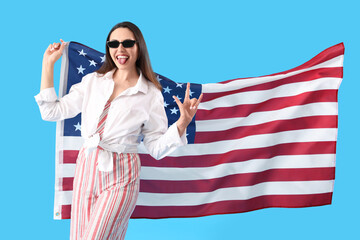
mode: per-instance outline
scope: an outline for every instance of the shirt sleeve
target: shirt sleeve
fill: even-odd
[[[73,85],[70,89],[68,94],[59,99],[58,98],[56,93],[54,87],[47,88],[42,90],[36,95],[34,97],[39,107],[42,119],[46,121],[57,121],[65,119],[74,117],[81,112],[84,95],[84,80],[80,81],[82,82]]]
[[[182,136],[180,136],[177,127],[176,122],[174,123],[168,128],[168,122],[164,107],[164,100],[162,95],[160,91],[157,91],[155,95],[154,100],[151,107],[148,121],[144,125],[142,129],[142,134],[144,135],[143,142],[145,146],[149,152],[151,156],[158,160],[168,155],[176,149],[177,147],[186,145],[188,143],[186,136],[186,129]]]

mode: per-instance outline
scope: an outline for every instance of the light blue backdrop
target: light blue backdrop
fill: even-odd
[[[216,82],[241,77],[261,76],[287,70],[302,64],[324,49],[341,42],[345,43],[344,79],[339,92],[339,125],[336,179],[332,205],[319,207],[296,209],[268,209],[245,213],[193,218],[154,220],[131,220],[128,229],[127,240],[147,239],[151,240],[252,239],[360,239],[358,230],[360,209],[359,204],[359,116],[359,93],[360,46],[359,30],[360,18],[358,1],[225,1],[196,1],[192,0],[168,1],[73,1],[17,1],[2,3],[0,18],[1,22],[1,80],[2,84],[1,105],[1,145],[0,203],[1,239],[69,239],[69,220],[55,221],[53,217],[55,123],[42,121],[33,96],[39,92],[42,56],[47,46],[61,38],[80,42],[98,50],[104,51],[104,42],[110,28],[120,21],[133,21],[142,31],[147,43],[154,70],[176,81],[204,83]],[[60,60],[55,69],[55,85],[57,91],[59,83]]]

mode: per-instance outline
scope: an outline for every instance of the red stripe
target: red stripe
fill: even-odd
[[[71,205],[61,205],[61,219],[70,219],[71,215]]]
[[[260,183],[274,181],[304,181],[327,180],[335,180],[335,167],[331,167],[327,168],[309,168],[287,169],[272,169],[256,173],[248,173],[236,174],[214,179],[198,180],[174,181],[176,180],[140,180],[140,192],[161,193],[171,193],[194,192],[210,192],[222,188],[232,187],[251,186]],[[67,190],[72,190],[72,185],[68,185]],[[63,178],[66,179],[72,182],[72,178]]]
[[[139,154],[141,159],[141,166],[170,167],[206,167],[218,165],[223,163],[236,162],[240,162],[254,159],[254,157],[261,159],[265,159],[272,158],[276,156],[289,155],[323,154],[335,154],[336,150],[336,141],[328,141],[326,142],[306,142],[292,143],[280,144],[268,147],[260,148],[234,150],[226,153],[220,154],[193,156],[169,157],[162,158],[161,161],[156,160],[147,154]]]
[[[239,213],[273,207],[292,208],[307,207],[318,206],[331,204],[332,193],[324,193],[320,194],[300,195],[271,195],[261,196],[247,200],[239,200],[223,201],[207,204],[192,206],[150,206],[152,207],[144,206],[136,206],[131,218],[144,218],[157,219],[167,217],[169,218],[174,217],[196,217],[220,214]]]
[[[204,167],[213,166],[228,162],[238,162],[250,160],[255,157],[264,159],[284,155],[296,155],[319,154],[335,154],[336,150],[336,141],[328,141],[326,142],[305,142],[280,144],[264,148],[244,149],[236,150],[221,154],[206,155],[206,154],[199,156],[181,156],[181,161],[179,161],[179,157],[166,157],[159,161],[146,154],[139,154],[142,166],[171,167]],[[73,156],[74,150],[64,150],[64,162],[72,164],[74,158],[66,159],[66,156]],[[69,155],[68,152],[72,152]]]
[[[126,153],[126,158],[123,158],[124,164],[126,164],[125,161],[127,161],[127,171],[129,175],[128,174],[127,179],[124,178],[125,187],[123,188],[122,192],[123,194],[121,200],[120,206],[121,206],[116,213],[115,218],[115,219],[119,218],[120,213],[121,215],[121,219],[125,218],[124,217],[125,212],[126,213],[130,203],[131,203],[132,197],[134,191],[131,185],[129,185],[131,181],[132,177],[132,172],[130,171],[132,168],[133,167],[132,164],[134,161],[132,161],[130,154]],[[110,231],[111,232],[114,227],[116,222],[114,221],[112,224]],[[124,205],[125,200],[129,200],[126,203],[126,205]],[[122,155],[125,156],[125,154]],[[127,189],[131,188],[130,189],[130,190]],[[123,212],[121,211],[122,209],[123,211]]]
[[[316,69],[285,78],[274,81],[264,83],[231,91],[223,92],[208,93],[204,93],[202,101],[203,102],[209,101],[217,98],[222,97],[233,94],[251,91],[260,91],[272,89],[280,86],[292,83],[312,81],[312,80],[320,78],[329,77],[342,78],[343,67],[337,67],[335,68],[326,68]]]
[[[314,57],[312,59],[301,65],[292,69],[285,71],[269,75],[265,75],[268,76],[272,76],[284,74],[295,71],[312,67],[319,64],[327,61],[331,59],[339,56],[344,54],[344,46],[343,42],[333,46],[327,49],[326,49]],[[235,80],[244,79],[250,79],[248,78],[236,78],[238,79],[234,79],[220,82],[221,83],[227,83]]]
[[[309,168],[287,169],[272,169],[261,172],[251,173],[235,174],[219,178],[199,180],[173,181],[167,180],[140,180],[140,192],[159,193],[179,193],[194,192],[192,193],[201,192],[211,192],[223,188],[233,187],[252,186],[259,183],[275,181],[304,181],[327,180],[335,180],[335,167],[330,167],[326,168]]]
[[[97,126],[99,132],[99,128],[103,122],[107,119],[107,113],[99,122]]]
[[[220,107],[210,110],[199,109],[196,114],[196,120],[204,120],[219,119],[241,117],[246,117],[252,113],[257,112],[279,110],[288,107],[318,102],[337,102],[337,94],[338,90],[317,90],[319,91],[306,92],[295,96],[274,98],[260,103],[254,104],[246,104],[228,107]]]
[[[286,131],[305,129],[326,128],[337,128],[337,116],[313,116],[309,117],[303,117],[294,119],[284,120],[279,120],[268,122],[262,124],[247,126],[242,126],[222,131],[210,132],[197,132],[195,136],[195,143],[207,143],[219,141],[226,140],[240,139],[248,136],[262,134],[267,134]]]
[[[62,191],[72,191],[73,189],[73,185],[74,177],[66,177],[61,179],[62,185]]]
[[[242,200],[224,201],[194,206],[166,206],[160,207],[150,206],[141,206],[137,205],[131,217],[132,219],[137,218],[142,218],[159,219],[165,216],[169,218],[174,217],[197,217],[221,214],[239,213],[274,207],[289,208],[311,207],[331,204],[332,197],[332,193],[325,193],[321,194],[301,195],[286,195],[262,196],[247,200]],[[61,219],[70,219],[71,205],[61,205]]]
[[[76,164],[76,162],[79,152],[79,150],[64,150],[62,151],[63,157],[63,163],[66,164]]]

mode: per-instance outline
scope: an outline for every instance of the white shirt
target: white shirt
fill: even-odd
[[[102,137],[102,141],[99,140],[99,136],[95,134],[100,116],[106,103],[112,94],[114,87],[114,82],[112,78],[115,69],[103,75],[95,73],[90,73],[83,77],[81,82],[73,85],[68,94],[58,100],[54,87],[43,89],[34,97],[39,107],[42,119],[48,121],[57,121],[74,117],[81,112],[81,135],[85,140],[85,145],[90,149],[94,149],[99,145],[108,151],[115,152],[137,152],[137,146],[140,142],[141,137],[146,148],[155,159],[160,159],[168,155],[178,147],[187,144],[186,132],[180,137],[175,123],[168,128],[168,122],[164,107],[164,100],[160,90],[151,82],[144,77],[139,68],[140,75],[136,85],[127,89],[120,94],[111,102]],[[104,165],[109,164],[107,171],[112,165],[108,160],[104,160]],[[111,154],[109,154],[103,158],[111,158]]]

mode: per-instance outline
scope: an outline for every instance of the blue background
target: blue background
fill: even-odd
[[[345,43],[344,77],[339,93],[339,123],[336,178],[332,205],[298,209],[267,209],[246,213],[193,218],[153,220],[141,219],[130,220],[126,239],[157,239],[267,239],[359,239],[359,160],[359,79],[360,57],[359,30],[360,18],[358,1],[219,1],[105,1],[18,1],[2,3],[0,18],[1,26],[1,91],[1,146],[0,203],[1,239],[69,239],[69,220],[53,221],[55,123],[42,121],[33,96],[39,92],[43,54],[48,45],[61,39],[77,41],[103,52],[105,39],[112,26],[121,21],[131,21],[141,29],[146,40],[154,70],[171,79],[181,82],[210,83],[241,77],[261,76],[287,70],[302,64],[326,48],[341,42]],[[55,87],[58,91],[61,61],[57,61],[55,73]]]

